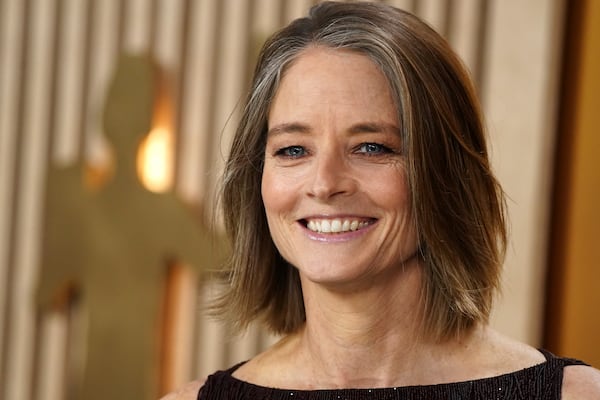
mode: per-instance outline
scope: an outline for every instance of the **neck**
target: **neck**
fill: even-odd
[[[422,269],[417,258],[402,269],[388,276],[381,277],[380,282],[374,282],[350,288],[329,287],[302,279],[307,319],[305,326],[297,335],[307,365],[311,365],[312,371],[319,371],[320,378],[341,387],[383,387],[397,385],[399,376],[410,372],[423,354],[426,341],[421,332],[422,288]]]

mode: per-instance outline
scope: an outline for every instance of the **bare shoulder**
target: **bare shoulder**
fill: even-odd
[[[600,399],[600,371],[592,367],[586,366],[569,366],[564,368],[564,372],[562,394],[562,398],[567,400],[578,399],[584,400],[589,399]]]
[[[483,342],[482,347],[478,350],[477,354],[492,365],[496,365],[496,373],[499,374],[517,371],[529,367],[542,363],[546,360],[545,356],[535,348],[525,343],[516,340],[502,334],[488,327],[484,328]]]
[[[189,383],[185,385],[178,390],[168,394],[161,398],[160,400],[197,400],[198,394],[200,389],[204,383],[204,380],[197,380]]]

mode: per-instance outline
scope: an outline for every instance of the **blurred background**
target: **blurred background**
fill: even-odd
[[[153,399],[192,379],[248,358],[274,340],[257,326],[242,337],[230,338],[225,328],[200,311],[214,289],[205,272],[218,265],[223,248],[215,212],[218,181],[260,43],[273,31],[306,12],[314,0],[0,0],[0,400]],[[505,265],[504,288],[491,321],[500,331],[536,346],[600,366],[600,269],[600,165],[597,154],[600,149],[600,2],[591,0],[387,0],[392,4],[418,14],[446,37],[468,66],[478,87],[489,130],[493,165],[510,201],[511,241]]]

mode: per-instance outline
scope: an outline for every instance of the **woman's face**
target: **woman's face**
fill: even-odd
[[[410,214],[409,198],[398,116],[385,77],[369,58],[354,52],[317,47],[305,50],[285,72],[268,114],[268,132],[262,181],[262,195],[269,227],[274,242],[282,256],[299,270],[303,279],[324,284],[341,284],[367,282],[399,267],[416,253],[417,241],[413,220]]]

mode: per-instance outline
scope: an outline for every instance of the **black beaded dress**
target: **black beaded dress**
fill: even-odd
[[[560,400],[564,367],[572,365],[587,365],[581,361],[557,357],[546,351],[540,350],[546,358],[546,362],[514,372],[493,377],[460,382],[432,385],[366,389],[306,390],[289,390],[264,387],[236,379],[232,374],[242,363],[224,371],[219,371],[208,377],[198,396],[198,400],[387,400],[485,400],[499,399],[506,400]]]

